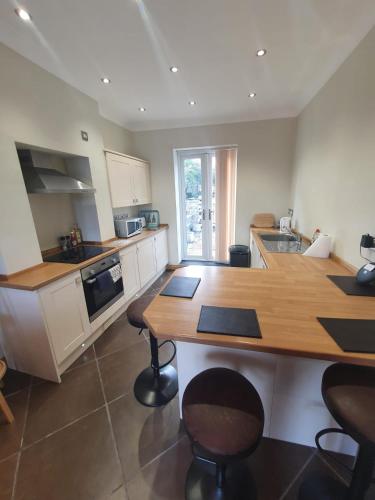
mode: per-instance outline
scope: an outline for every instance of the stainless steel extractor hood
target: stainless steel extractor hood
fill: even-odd
[[[48,168],[41,168],[36,165],[33,159],[32,151],[28,149],[21,149],[17,150],[26,187],[28,193],[42,193],[51,194],[55,193],[68,194],[92,193],[96,190],[91,186],[83,182],[57,170]]]

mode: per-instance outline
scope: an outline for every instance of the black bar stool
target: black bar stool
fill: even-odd
[[[241,460],[249,456],[257,447],[261,439],[264,425],[264,412],[261,400],[253,385],[239,373],[225,368],[213,368],[200,373],[190,381],[183,396],[182,407],[183,420],[188,434],[191,440],[194,459],[188,472],[185,487],[185,496],[187,500],[252,500],[256,495],[255,485],[247,468]]]
[[[322,394],[326,405],[331,414],[343,429],[325,429],[318,433],[316,439],[318,448],[329,457],[329,453],[320,448],[319,440],[323,435],[335,432],[347,434],[359,444],[359,450],[349,489],[338,485],[335,493],[332,485],[328,486],[332,492],[331,496],[325,495],[324,490],[319,498],[339,498],[345,500],[363,500],[371,483],[375,459],[375,368],[341,364],[334,364],[327,368],[322,378]],[[310,487],[310,497],[308,492],[302,493],[301,498],[312,498],[316,493],[312,492]]]
[[[165,405],[174,398],[178,390],[178,381],[177,372],[171,364],[176,354],[176,348],[174,342],[169,340],[162,342],[159,346],[157,340],[153,334],[149,331],[151,355],[151,366],[142,371],[135,381],[134,390],[135,396],[140,403],[146,406],[157,407]],[[129,323],[133,326],[140,329],[139,335],[147,326],[143,319],[143,313],[154,298],[154,295],[147,295],[137,299],[130,304],[127,310],[127,315]],[[171,358],[165,364],[159,365],[159,348],[168,343],[172,344],[174,352]]]

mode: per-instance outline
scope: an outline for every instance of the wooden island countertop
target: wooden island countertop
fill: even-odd
[[[351,275],[350,270],[331,259],[320,259],[294,254],[278,254],[267,252],[260,247],[262,255],[269,269],[251,269],[245,268],[192,266],[178,269],[173,275],[178,276],[201,277],[201,282],[192,300],[157,295],[144,314],[144,319],[155,336],[161,339],[167,339],[241,349],[334,361],[338,361],[361,365],[375,366],[375,354],[351,353],[343,352],[315,318],[326,317],[363,319],[375,319],[375,298],[347,296],[326,277],[327,274]],[[196,333],[197,325],[202,305],[208,305],[256,309],[262,335],[261,339],[222,335]],[[256,232],[270,232],[265,230]]]

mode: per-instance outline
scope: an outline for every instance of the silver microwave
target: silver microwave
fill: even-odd
[[[114,218],[116,236],[120,238],[128,238],[140,233],[141,233],[142,229],[142,222],[141,218],[127,218],[120,216]]]

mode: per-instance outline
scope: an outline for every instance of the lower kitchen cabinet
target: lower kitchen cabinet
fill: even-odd
[[[153,278],[157,271],[156,272],[155,250],[154,239],[151,237],[137,244],[138,258],[138,263],[140,282],[141,287],[145,286],[149,281]]]
[[[155,277],[155,275],[164,269],[168,262],[168,248],[167,231],[161,231],[150,237],[121,251],[120,252],[125,295],[125,300],[127,301],[132,298],[135,294]]]
[[[120,252],[120,257],[121,261],[124,290],[125,301],[127,302],[129,300],[138,292],[141,287],[140,283],[140,279],[138,265],[138,256],[137,245],[133,245],[128,248]]]
[[[267,266],[263,258],[257,245],[255,240],[251,234],[250,240],[251,260],[251,267],[254,268],[266,269],[268,267]]]
[[[81,276],[79,271],[40,289],[39,293],[46,322],[56,359],[58,364],[65,360],[76,348],[80,346],[91,333]]]
[[[160,274],[168,263],[167,230],[151,234],[139,243],[134,243],[120,251],[124,288],[124,297],[114,304],[91,324],[89,320],[80,271],[75,272],[33,291],[0,287],[0,315],[4,320],[0,334],[1,346],[7,359],[9,367],[44,379],[60,382],[60,376],[79,356],[91,343],[95,341],[124,310],[124,308],[141,289],[145,290]]]
[[[156,271],[158,272],[162,270],[168,263],[168,248],[167,231],[163,231],[155,235],[154,240],[155,249]]]

